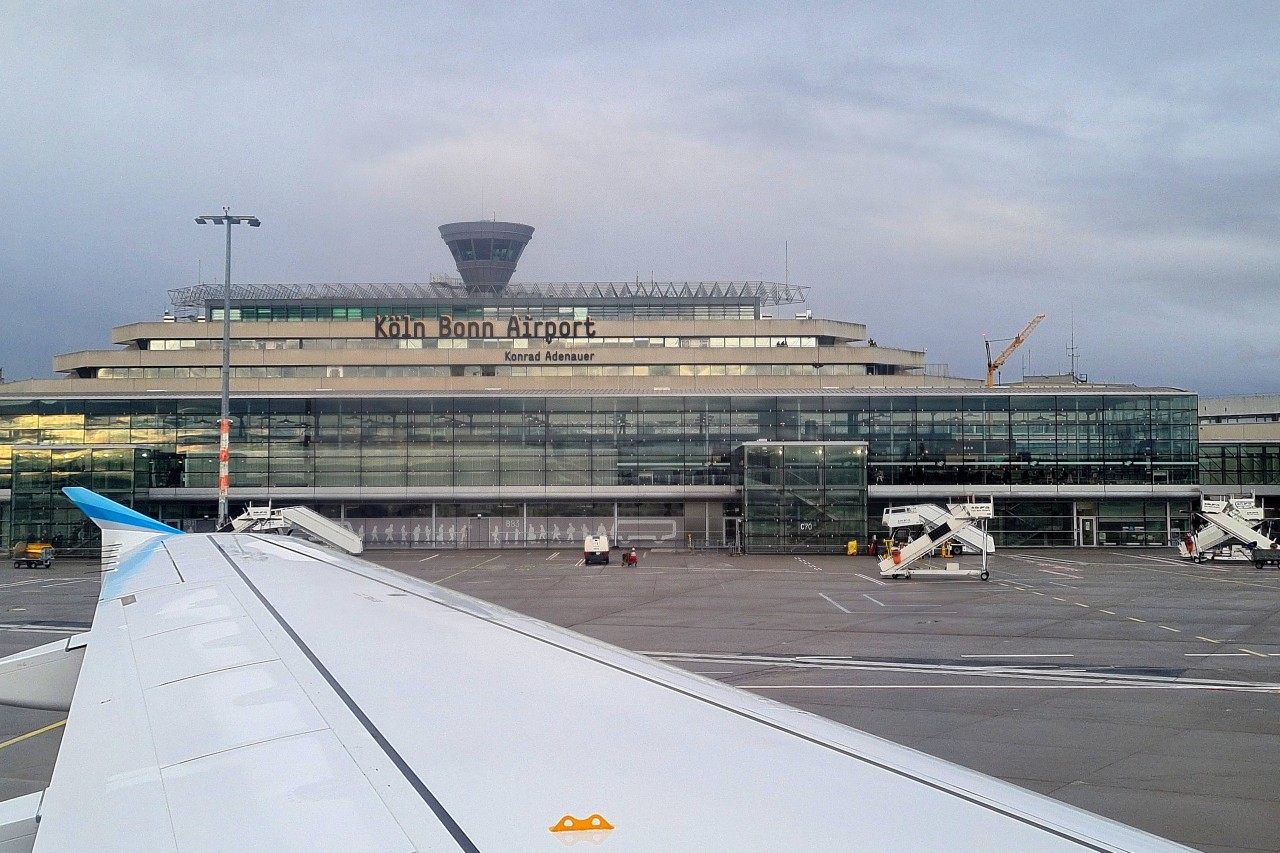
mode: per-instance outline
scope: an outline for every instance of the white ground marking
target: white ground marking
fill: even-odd
[[[425,562],[436,558],[440,556],[440,554],[433,554],[418,561],[421,562]]]
[[[1171,558],[1152,555],[1136,555],[1138,559],[1146,560],[1168,565],[1184,565],[1189,563],[1190,561],[1179,558]]]
[[[1053,654],[992,654],[988,655],[968,654],[964,654],[959,657],[963,658],[995,659],[1016,658],[1067,658],[1074,657],[1074,654],[1066,653],[1055,653]]]
[[[1077,565],[1084,566],[1088,565],[1087,561],[1081,561],[1052,556],[1025,554],[1011,554],[1010,557],[1041,565],[1060,563],[1072,565]]]
[[[840,610],[845,613],[850,613],[850,611],[832,599],[824,593],[819,593],[820,597],[824,599]]]
[[[47,582],[47,578],[39,578],[35,579],[32,579],[7,583],[5,584],[0,584],[0,589],[5,589],[20,586]]]
[[[935,608],[941,606],[940,604],[886,604],[868,594],[863,593],[863,597],[882,607],[915,608]]]
[[[690,663],[743,665],[789,669],[814,669],[909,673],[920,675],[1012,679],[1027,681],[1068,683],[1060,686],[1088,687],[1228,690],[1242,692],[1280,693],[1280,683],[1128,674],[1072,668],[1021,667],[998,664],[942,664],[874,661],[838,657],[697,653],[649,652],[650,656],[673,663]],[[847,684],[839,685],[798,685],[741,686],[751,689],[838,689],[877,688],[876,685]],[[911,689],[931,689],[926,685],[901,685]]]

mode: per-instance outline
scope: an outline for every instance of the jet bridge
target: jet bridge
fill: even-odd
[[[1199,515],[1207,522],[1199,531],[1182,539],[1178,546],[1180,556],[1200,562],[1218,557],[1243,560],[1250,559],[1249,548],[1267,549],[1280,546],[1280,542],[1260,530],[1266,518],[1263,509],[1251,498],[1202,499]]]
[[[933,503],[886,509],[882,517],[883,523],[892,529],[903,527],[922,527],[922,534],[901,546],[896,546],[878,564],[882,577],[898,578],[916,575],[975,576],[985,581],[989,578],[986,562],[987,554],[995,550],[994,541],[986,531],[987,521],[994,516],[993,502],[986,502],[951,504],[944,508]],[[925,568],[914,565],[937,549],[952,541],[958,541],[982,553],[981,568],[960,568],[959,563],[948,563],[946,568]]]

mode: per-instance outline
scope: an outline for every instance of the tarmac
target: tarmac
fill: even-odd
[[[989,557],[990,581],[967,577],[881,578],[871,557],[737,555],[642,548],[638,567],[587,565],[574,550],[370,551],[366,559],[662,660],[969,767],[1208,852],[1280,850],[1280,579],[1280,570],[1255,570],[1250,563],[1194,563],[1178,560],[1172,549],[1002,550]],[[87,630],[98,591],[97,565],[60,560],[51,570],[10,570],[0,583],[0,655]],[[40,790],[48,783],[65,715],[0,707],[0,799]],[[957,562],[969,568],[980,558],[966,555]]]

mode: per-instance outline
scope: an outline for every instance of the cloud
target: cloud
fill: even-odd
[[[1076,342],[1094,378],[1189,386],[1207,393],[1280,390],[1280,355],[1265,346],[1277,273],[1280,119],[1276,103],[1278,22],[1270,4],[1177,2],[1051,6],[965,2],[767,5],[400,3],[184,6],[154,2],[109,6],[87,0],[72,4],[13,3],[0,42],[0,108],[20,121],[0,142],[0,191],[16,212],[0,232],[0,298],[15,311],[58,314],[57,334],[0,338],[0,364],[9,376],[47,373],[54,352],[105,345],[111,325],[160,315],[168,288],[218,278],[222,243],[190,220],[225,205],[263,217],[263,229],[236,237],[236,277],[257,281],[418,280],[452,267],[434,229],[442,222],[493,215],[531,223],[539,229],[519,271],[525,279],[782,279],[807,284],[817,312],[866,323],[880,342],[922,349],[965,376],[983,374],[981,335],[1011,336],[1041,310],[1050,316],[1027,345],[1034,370],[1065,367],[1074,311]]]

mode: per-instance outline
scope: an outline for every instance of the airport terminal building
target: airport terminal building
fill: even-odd
[[[819,318],[802,308],[807,289],[787,282],[512,283],[511,279],[534,228],[514,223],[470,221],[440,227],[460,274],[412,284],[233,284],[231,295],[231,496],[233,513],[246,502],[300,503],[344,521],[372,547],[580,547],[584,533],[604,531],[617,543],[656,547],[725,547],[757,552],[844,551],[846,541],[878,531],[881,510],[893,504],[992,496],[998,512],[990,530],[1003,547],[1164,544],[1191,529],[1201,490],[1197,395],[1182,390],[1082,383],[1071,377],[994,387],[929,366],[923,350],[877,344],[860,322]],[[0,384],[0,539],[49,538],[62,548],[91,547],[97,538],[57,490],[82,484],[181,527],[207,529],[216,515],[224,287],[201,285],[169,291],[175,309],[163,319],[115,328],[115,349],[61,354],[54,365],[66,378]]]

